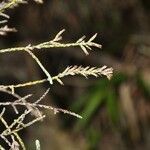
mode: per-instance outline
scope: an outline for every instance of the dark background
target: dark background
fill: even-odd
[[[69,65],[81,65],[86,66],[88,65],[100,67],[104,65],[114,68],[114,76],[110,82],[105,78],[90,78],[87,80],[82,77],[68,77],[63,79],[65,86],[61,86],[57,83],[52,86],[49,94],[43,102],[44,104],[55,106],[73,111],[83,116],[83,119],[77,119],[71,116],[62,114],[53,116],[53,112],[49,112],[47,119],[25,130],[23,134],[27,144],[28,148],[33,149],[35,139],[41,140],[41,148],[44,150],[54,149],[59,150],[72,150],[76,149],[87,150],[96,150],[100,149],[105,150],[128,150],[132,149],[139,150],[150,150],[150,68],[150,1],[148,0],[71,0],[46,0],[42,6],[30,1],[28,5],[22,5],[12,10],[7,11],[10,16],[8,25],[17,29],[18,33],[10,33],[4,37],[0,37],[0,44],[1,48],[26,45],[30,43],[35,44],[52,39],[61,29],[66,28],[63,38],[64,42],[74,42],[85,34],[89,39],[93,34],[98,33],[98,36],[95,41],[103,46],[102,50],[93,49],[89,56],[85,56],[80,48],[54,49],[44,50],[40,50],[35,53],[51,74],[55,75],[64,70]],[[13,84],[38,79],[45,78],[44,74],[27,54],[18,52],[19,53],[5,54],[0,56],[0,80],[2,84]],[[41,85],[28,88],[18,89],[18,92],[23,95],[30,93],[35,94],[35,97],[39,97],[49,87],[48,83]]]

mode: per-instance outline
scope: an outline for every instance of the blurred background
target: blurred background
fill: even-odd
[[[38,5],[31,1],[27,4],[8,11],[10,18],[8,24],[10,27],[14,27],[19,31],[16,33],[10,33],[4,37],[0,37],[0,44],[1,48],[26,45],[30,43],[35,44],[52,39],[61,29],[66,28],[63,38],[63,42],[74,42],[85,34],[89,38],[95,33],[99,33],[95,41],[103,46],[102,50],[95,49],[86,57],[80,48],[57,49],[53,49],[37,51],[35,53],[51,74],[55,75],[64,70],[69,65],[95,66],[99,67],[106,65],[114,68],[114,77],[109,81],[105,78],[92,78],[86,79],[78,76],[74,77],[68,77],[63,79],[65,86],[62,86],[56,83],[51,87],[49,95],[43,101],[44,104],[50,105],[73,111],[83,116],[83,119],[78,119],[71,116],[62,114],[54,115],[53,112],[47,112],[47,119],[28,128],[22,134],[29,149],[34,149],[34,140],[39,139],[41,143],[41,149],[46,150],[130,150],[150,150],[150,1],[148,0],[70,0],[45,0],[44,5]],[[11,84],[44,78],[45,76],[37,65],[26,53],[19,53],[4,54],[0,56],[0,82],[3,84]],[[47,83],[33,87],[16,89],[22,95],[31,93],[35,94],[34,100],[43,94],[50,85]]]

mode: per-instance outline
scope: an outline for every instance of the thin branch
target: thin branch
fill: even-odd
[[[27,105],[31,107],[41,108],[51,110],[55,111],[54,112],[54,114],[61,112],[65,114],[68,114],[74,116],[78,118],[82,118],[83,117],[73,112],[59,108],[56,108],[54,107],[41,104],[32,103],[26,102],[25,103],[19,102],[12,102],[14,103],[10,102],[0,102],[0,106],[9,106],[13,104],[13,105],[18,106],[26,106]],[[16,121],[8,128],[12,128],[15,124],[19,122],[18,120],[21,120],[19,119],[23,117],[21,115],[17,120],[13,120]]]
[[[17,6],[19,5],[17,4],[23,3],[27,3],[27,1],[23,0],[9,0],[6,2],[1,3],[0,9],[0,13],[3,13],[5,10],[16,7]]]
[[[7,34],[9,32],[14,32],[18,31],[14,28],[9,28],[6,24],[5,26],[0,28],[0,35],[4,35],[3,36]],[[3,23],[5,22],[4,20]],[[2,22],[1,21],[1,23],[2,23]]]
[[[16,131],[15,133],[14,131],[13,135],[15,135],[15,136],[19,142],[23,150],[26,150],[25,144],[24,143]],[[20,145],[17,145],[17,149],[19,146]],[[15,148],[16,150],[16,145]],[[17,142],[17,144],[18,144],[18,143]],[[19,150],[19,149],[18,148],[18,150]]]
[[[56,35],[54,39],[47,42],[39,43],[41,44],[33,45],[29,44],[28,46],[24,47],[17,47],[13,48],[1,49],[0,52],[1,53],[13,52],[20,51],[24,51],[29,50],[31,51],[37,49],[44,49],[55,48],[59,48],[76,47],[81,47],[81,48],[86,55],[88,55],[89,54],[88,49],[91,50],[93,49],[90,47],[95,47],[99,48],[103,47],[101,45],[94,42],[93,41],[96,37],[97,34],[96,34],[90,38],[87,42],[83,39],[85,38],[80,38],[77,42],[71,43],[62,43],[58,42],[62,39],[62,34],[65,30],[64,29],[62,30]]]
[[[104,66],[100,68],[95,67],[91,67],[87,66],[88,67],[76,66],[69,66],[71,67],[67,67],[62,73],[60,73],[57,75],[53,77],[52,78],[53,82],[55,80],[59,82],[59,83],[63,85],[63,83],[61,79],[62,78],[69,75],[73,76],[76,75],[81,75],[86,77],[86,78],[91,75],[92,76],[98,77],[99,76],[103,75],[107,77],[109,79],[111,79],[113,72],[113,68],[107,68],[107,66]],[[40,80],[32,81],[20,84],[12,85],[0,85],[0,88],[7,88],[11,87],[15,88],[31,86],[43,83],[49,81],[48,79],[42,79]]]
[[[44,72],[47,77],[50,84],[53,84],[52,78],[48,71],[47,71],[40,61],[31,51],[26,49],[25,51],[33,58],[40,67],[43,72]]]

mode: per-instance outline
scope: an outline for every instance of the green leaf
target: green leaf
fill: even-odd
[[[118,104],[116,95],[114,91],[112,90],[114,89],[110,89],[109,91],[108,89],[107,96],[107,103],[106,101],[107,106],[108,114],[112,122],[112,123],[116,124],[118,122],[119,116]]]
[[[77,127],[82,128],[80,127],[85,127],[88,123],[92,117],[95,112],[103,101],[106,96],[105,90],[101,90],[97,91],[93,94],[91,96],[87,102],[85,107],[81,114],[81,117],[82,115],[83,119],[79,120],[77,124]]]

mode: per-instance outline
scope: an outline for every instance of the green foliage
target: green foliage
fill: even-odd
[[[83,119],[79,120],[76,121],[75,129],[79,130],[83,130],[84,129],[86,134],[86,138],[88,141],[89,145],[89,149],[96,149],[96,147],[99,141],[103,135],[103,131],[93,125],[92,122],[97,115],[99,115],[99,113],[98,112],[102,109],[100,108],[105,107],[107,112],[107,115],[109,120],[108,124],[111,124],[111,129],[113,126],[116,127],[119,121],[119,117],[120,117],[119,113],[121,113],[119,111],[117,91],[114,90],[119,87],[120,84],[124,82],[127,78],[127,76],[121,73],[117,73],[119,74],[114,74],[111,81],[109,82],[105,79],[98,80],[96,84],[89,89],[89,90],[72,105],[71,109],[77,112],[80,112],[83,117]]]
[[[87,142],[89,143],[88,147],[90,150],[97,149],[97,147],[102,136],[102,135],[101,131],[98,130],[93,127],[89,127],[89,129],[86,134],[87,138]]]
[[[71,109],[82,113],[83,119],[77,121],[77,126],[80,130],[80,128],[84,128],[88,126],[90,122],[93,118],[94,117],[96,112],[101,108],[102,104],[104,104],[105,105],[107,109],[108,115],[112,123],[115,124],[117,123],[119,115],[118,104],[118,97],[116,97],[116,92],[114,89],[118,86],[126,79],[125,75],[121,74],[116,74],[114,76],[110,82],[109,83],[106,79],[102,79],[98,81],[97,81],[96,85],[93,87],[84,95],[77,101],[72,105]]]

